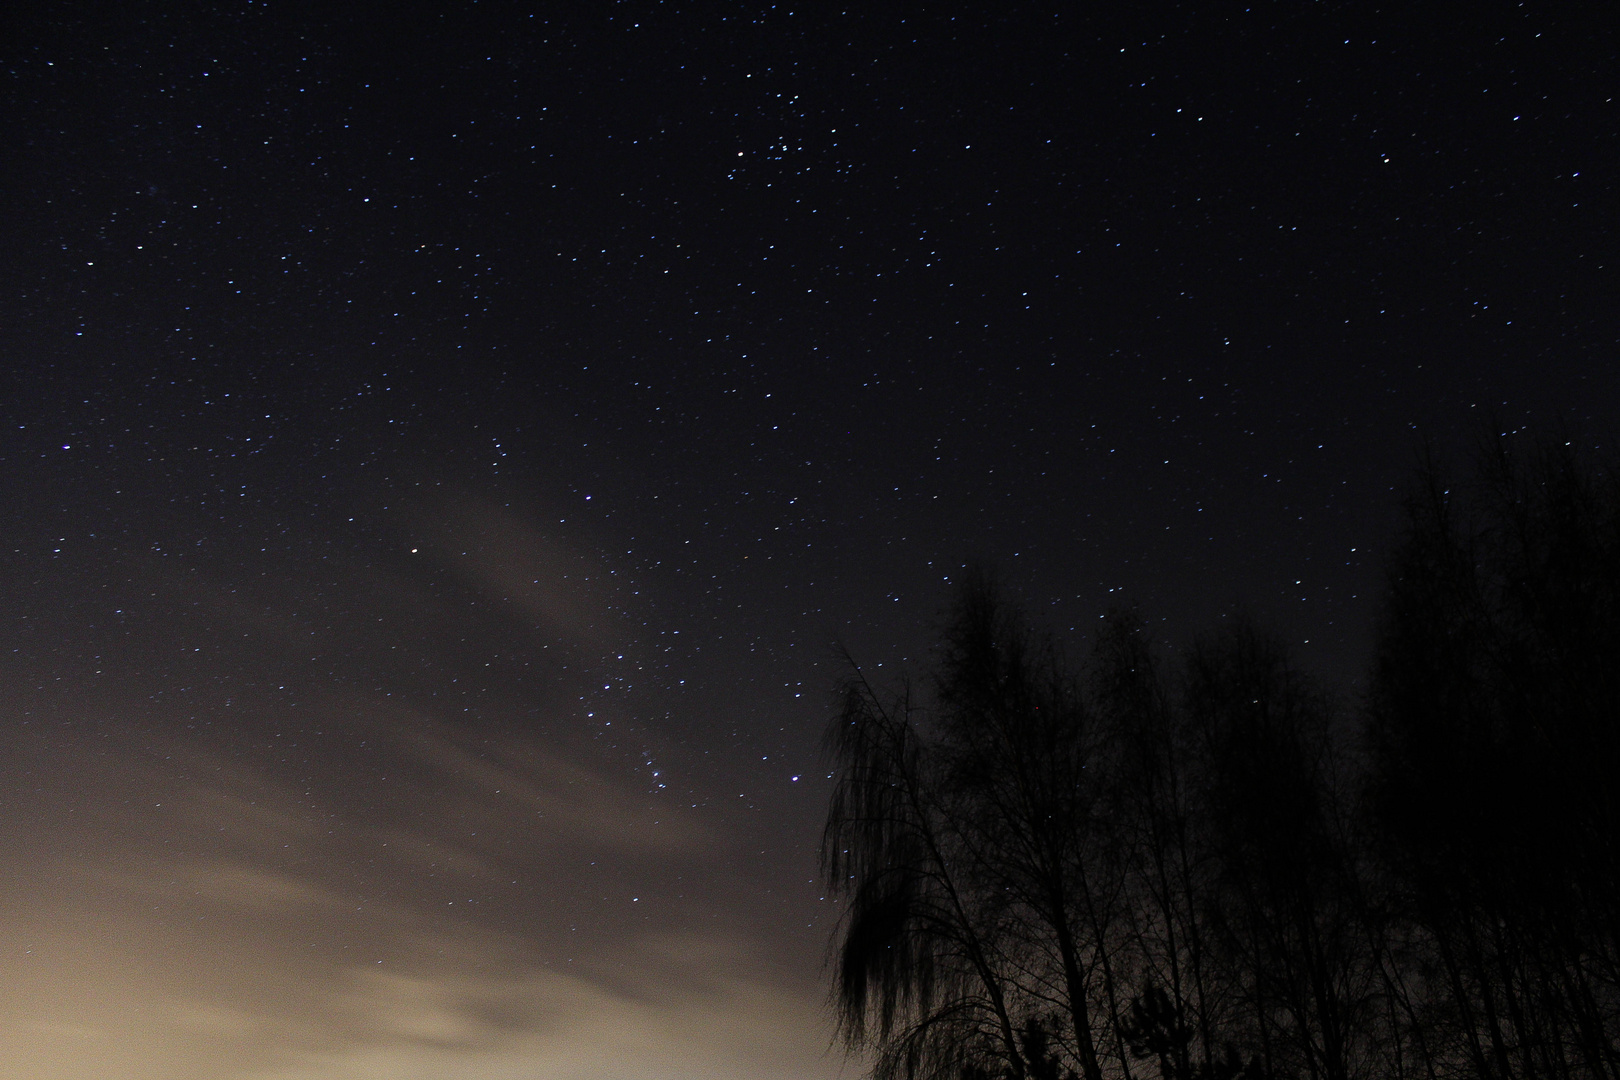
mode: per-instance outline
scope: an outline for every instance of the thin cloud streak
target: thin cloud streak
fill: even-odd
[[[122,750],[104,759],[97,802],[46,826],[36,846],[12,848],[17,876],[0,900],[0,913],[18,946],[0,965],[7,998],[0,1079],[70,1076],[280,1078],[578,1076],[769,1076],[769,1062],[802,1059],[807,1045],[826,1038],[806,989],[774,985],[758,943],[717,932],[674,932],[635,916],[604,914],[557,884],[566,852],[617,853],[625,866],[666,859],[702,864],[712,836],[699,826],[676,823],[668,831],[635,827],[635,798],[575,763],[552,760],[531,746],[526,769],[507,747],[484,761],[443,725],[402,725],[386,757],[420,778],[400,787],[406,803],[435,792],[434,812],[407,822],[387,796],[353,791],[346,807],[270,776],[258,764],[230,763],[200,752],[134,755]],[[36,778],[49,799],[66,804],[78,779],[67,770]],[[162,802],[131,810],[141,791],[166,790]],[[578,949],[569,949],[567,919],[580,928]],[[604,890],[626,891],[607,873]],[[374,798],[372,814],[351,808]],[[117,830],[107,816],[124,807]]]
[[[578,724],[584,664],[618,614],[584,609],[603,596],[574,586],[556,566],[584,557],[558,552],[508,510],[462,499],[455,530],[487,537],[451,571],[439,557],[333,555],[317,578],[244,573],[242,552],[208,551],[179,562],[141,554],[110,568],[74,554],[47,566],[40,595],[85,595],[53,629],[82,660],[51,681],[15,678],[21,690],[0,707],[0,753],[24,780],[0,806],[0,851],[10,872],[0,884],[0,1080],[343,1080],[366,1077],[805,1077],[776,1063],[819,1058],[829,1044],[814,984],[784,975],[780,948],[765,939],[741,844],[727,818],[656,791]],[[525,660],[485,674],[477,650]],[[551,584],[514,602],[514,590],[542,579]]]

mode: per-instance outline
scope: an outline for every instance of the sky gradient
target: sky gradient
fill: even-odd
[[[738,4],[345,6],[45,5],[5,17],[0,283],[0,574],[5,600],[0,707],[0,1080],[346,1080],[350,1078],[820,1078],[861,1074],[831,1042],[821,962],[838,914],[819,888],[815,854],[830,784],[818,750],[844,645],[877,677],[921,668],[954,576],[972,558],[994,561],[1021,600],[1081,650],[1101,614],[1134,604],[1169,649],[1240,611],[1277,630],[1305,665],[1355,701],[1400,493],[1425,445],[1453,461],[1487,433],[1577,435],[1605,447],[1620,415],[1615,257],[1615,26],[1548,5],[1471,7],[1463,20],[1366,4],[1023,6],[995,16],[964,4],[840,12]]]

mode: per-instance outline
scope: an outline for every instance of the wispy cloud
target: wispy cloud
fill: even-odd
[[[606,645],[617,620],[584,555],[562,549],[512,511],[473,498],[419,506],[399,531],[422,536],[415,546],[371,561],[334,555],[329,574],[278,579],[205,554],[185,563],[145,554],[130,562],[125,599],[95,598],[94,617],[60,626],[91,665],[79,677],[35,680],[31,698],[0,703],[0,749],[15,779],[0,805],[0,1080],[273,1080],[802,1077],[837,1074],[837,1060],[810,1074],[782,1063],[819,1060],[827,1039],[814,986],[781,976],[781,945],[761,938],[758,898],[738,887],[752,869],[721,817],[656,794],[572,716],[578,658]],[[99,580],[87,567],[67,568],[61,589]],[[494,655],[524,658],[503,674],[484,674]],[[476,716],[457,695],[470,683],[482,694]]]

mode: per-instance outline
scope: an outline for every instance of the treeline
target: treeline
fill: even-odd
[[[1131,615],[1111,615],[1086,656],[1071,659],[1051,635],[1031,627],[982,572],[962,583],[926,684],[875,686],[852,664],[828,742],[838,773],[824,838],[823,874],[847,906],[832,953],[833,997],[845,1044],[869,1053],[879,1080],[1104,1080],[1443,1080],[1620,1080],[1620,491],[1617,473],[1559,445],[1516,454],[1498,444],[1454,487],[1428,468],[1407,497],[1404,530],[1393,550],[1368,692],[1358,701],[1329,693],[1293,666],[1285,646],[1249,625],[1215,631],[1172,660]]]

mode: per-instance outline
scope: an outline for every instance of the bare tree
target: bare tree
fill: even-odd
[[[1118,991],[1110,954],[1121,894],[1118,870],[1098,815],[1105,769],[1080,685],[1050,639],[1029,629],[986,574],[972,574],[961,587],[944,635],[931,709],[925,717],[904,691],[887,705],[857,673],[848,684],[829,745],[841,771],[823,845],[825,873],[852,902],[840,935],[837,1002],[846,1035],[876,1050],[881,1074],[912,1077],[989,1061],[1018,1078],[1037,1065],[1023,1051],[1018,1030],[1034,1021],[1055,1055],[1071,1057],[1086,1080],[1103,1080],[1098,1034],[1117,1029]],[[1047,1034],[1048,1016],[1062,1017],[1062,1026]]]
[[[1205,909],[1212,871],[1211,854],[1194,806],[1195,754],[1164,663],[1139,619],[1130,613],[1118,612],[1108,619],[1095,649],[1090,682],[1097,708],[1116,748],[1113,817],[1128,871],[1126,923],[1141,987],[1117,1036],[1135,1058],[1157,1060],[1163,1080],[1185,1080],[1195,1075],[1195,1058],[1204,1072],[1216,1067],[1219,1050],[1215,1032],[1222,1022],[1212,984],[1212,957],[1207,939]]]
[[[939,763],[919,730],[909,687],[882,699],[853,663],[827,744],[839,771],[822,844],[823,873],[832,891],[849,903],[836,943],[833,1001],[845,1043],[874,1050],[876,1078],[955,1078],[970,1069],[1004,1069],[1017,1080],[1025,1075],[1010,1008],[1006,921],[962,873],[968,855],[939,790]]]
[[[1173,664],[1131,615],[1110,616],[1084,665],[1073,663],[1052,635],[1033,628],[984,573],[969,574],[957,591],[925,689],[873,687],[851,662],[827,744],[839,774],[823,839],[823,873],[847,907],[833,948],[834,1002],[845,1042],[874,1052],[877,1080],[1130,1080],[1152,1068],[1165,1080],[1620,1080],[1620,639],[1620,475],[1560,446],[1514,453],[1498,442],[1464,485],[1427,468],[1407,504],[1407,527],[1390,561],[1390,580],[1358,745],[1346,743],[1343,707],[1295,668],[1282,644],[1242,622],[1202,639]]]
[[[1379,977],[1368,947],[1331,733],[1329,704],[1319,691],[1290,665],[1282,645],[1241,622],[1223,634],[1200,641],[1188,661],[1185,707],[1206,764],[1200,806],[1217,872],[1208,904],[1224,945],[1230,988],[1243,999],[1265,1072],[1303,1074],[1315,1080],[1348,1080],[1365,1072],[1371,1060],[1372,1008]]]
[[[1481,453],[1471,478],[1453,483],[1428,463],[1406,504],[1406,529],[1391,563],[1388,597],[1374,666],[1369,735],[1375,766],[1371,799],[1394,909],[1416,932],[1419,959],[1434,972],[1427,1011],[1435,1054],[1494,1080],[1620,1077],[1620,952],[1620,810],[1614,778],[1620,774],[1620,484],[1612,467],[1593,461],[1566,443],[1517,448],[1496,439]]]

